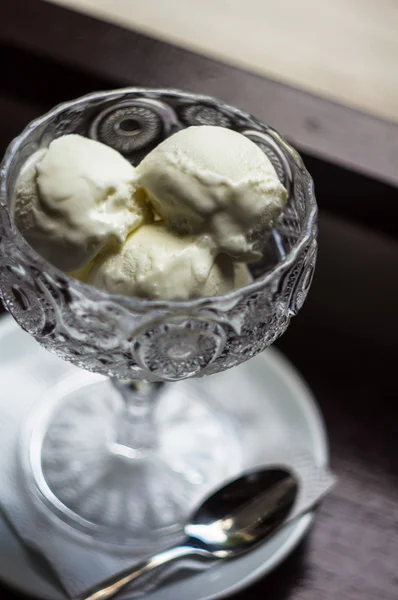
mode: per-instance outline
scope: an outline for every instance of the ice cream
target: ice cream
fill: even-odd
[[[248,267],[245,263],[241,262],[235,262],[233,263],[234,267],[234,282],[233,289],[237,289],[245,286],[253,282],[253,277]]]
[[[136,175],[134,167],[116,151],[105,145],[78,135],[66,135],[53,141],[47,149],[42,149],[33,154],[22,169],[16,184],[14,199],[14,212],[16,225],[27,240],[45,259],[64,271],[74,271],[85,267],[101,250],[109,245],[122,245],[129,233],[151,219],[149,206],[136,191]]]
[[[229,292],[235,287],[235,278],[240,282],[247,282],[251,277],[245,265],[237,267],[232,259],[225,255],[219,255],[216,259],[209,248],[201,243],[195,235],[179,236],[168,230],[161,221],[150,225],[144,225],[134,232],[130,234],[123,246],[117,250],[107,252],[96,260],[88,276],[88,283],[116,294],[141,297],[160,300],[184,300],[204,296],[212,296]]]
[[[138,184],[144,191],[155,210],[164,220],[167,226],[178,233],[201,235],[218,252],[222,252],[240,260],[259,258],[260,244],[266,232],[272,229],[284,206],[287,194],[268,158],[256,144],[241,134],[225,128],[212,126],[195,126],[180,131],[165,140],[149,153],[137,168]]]
[[[266,155],[250,140],[237,132],[220,127],[198,126],[179,131],[152,150],[136,169],[113,148],[75,134],[55,139],[47,149],[42,149],[33,154],[23,167],[16,184],[14,199],[15,223],[31,245],[48,261],[81,281],[116,294],[159,300],[183,300],[224,294],[253,281],[246,262],[258,257],[262,241],[275,224],[286,202],[286,191]]]

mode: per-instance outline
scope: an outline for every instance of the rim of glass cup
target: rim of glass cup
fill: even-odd
[[[150,88],[134,86],[90,93],[73,100],[61,103],[28,124],[18,136],[11,141],[0,164],[0,202],[6,210],[10,220],[11,228],[14,238],[20,247],[24,248],[24,253],[41,266],[45,265],[45,269],[49,274],[54,273],[79,289],[95,292],[99,300],[107,302],[115,302],[133,310],[148,309],[197,308],[212,304],[229,302],[233,304],[242,298],[242,292],[253,293],[266,286],[282,271],[288,270],[294,263],[296,259],[311,237],[317,218],[317,205],[314,193],[313,181],[298,152],[280,136],[278,132],[260,121],[248,113],[212,96],[186,92],[173,88]],[[28,243],[15,225],[7,200],[8,194],[7,175],[11,165],[18,151],[32,130],[64,111],[91,101],[115,98],[129,93],[136,95],[140,94],[152,95],[156,99],[158,95],[177,95],[184,99],[216,103],[229,111],[265,126],[278,144],[282,144],[290,154],[296,166],[306,174],[309,184],[307,190],[305,206],[305,223],[296,242],[286,255],[271,268],[251,283],[222,295],[179,301],[152,300],[133,296],[127,296],[111,293],[73,278],[53,265],[39,254]]]

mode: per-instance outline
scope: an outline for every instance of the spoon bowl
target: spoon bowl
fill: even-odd
[[[273,534],[285,521],[289,514],[297,496],[298,488],[297,480],[289,471],[279,468],[269,468],[258,471],[250,472],[232,481],[216,491],[204,501],[193,515],[190,523],[185,526],[184,531],[191,543],[195,541],[212,553],[223,551],[234,554],[248,550],[254,545],[263,542],[268,536]]]
[[[295,502],[299,488],[297,480],[289,470],[269,467],[247,473],[234,480],[229,482],[209,496],[196,510],[184,528],[187,539],[184,544],[172,547],[108,579],[74,600],[107,600],[113,597],[134,582],[134,595],[140,592],[139,584],[144,582],[146,591],[157,584],[157,576],[160,571],[163,575],[168,565],[183,561],[188,558],[203,562],[215,562],[220,559],[230,559],[250,550],[274,534],[287,520]]]

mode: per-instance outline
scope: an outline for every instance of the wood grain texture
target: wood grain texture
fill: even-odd
[[[398,54],[398,4],[390,0],[335,0],[331,2],[319,2],[315,0],[286,0],[279,2],[270,0],[160,0],[49,0],[139,31],[254,72],[326,97],[381,117],[398,121],[398,78],[396,74],[396,58]]]

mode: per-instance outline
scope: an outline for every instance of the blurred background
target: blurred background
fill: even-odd
[[[396,374],[398,267],[398,3],[394,0],[336,0],[330,3],[313,0],[200,0],[15,0],[3,3],[0,24],[0,53],[4,66],[0,82],[0,153],[28,122],[59,102],[96,90],[133,85],[166,86],[214,95],[248,111],[274,127],[299,149],[313,178],[320,209],[319,261],[307,303],[277,344],[307,379],[322,409],[330,435],[332,462],[340,483],[326,503],[311,539],[309,580],[294,574],[294,558],[289,563],[293,578],[271,576],[272,598],[336,598],[338,593],[347,600],[396,599],[396,562],[398,547],[392,536],[398,522],[396,502],[398,465],[397,426],[398,413]],[[291,585],[305,591],[291,597]]]
[[[398,51],[398,4],[393,0],[340,0],[319,3],[315,0],[285,0],[278,2],[271,0],[148,0],[50,0],[54,3],[66,6],[157,37],[184,47],[296,86],[382,117],[398,121],[398,78],[396,70]]]
[[[320,4],[314,0],[272,2],[268,0],[78,0],[47,0],[53,4],[60,5],[181,48],[286,85],[285,97],[289,88],[300,90],[390,123],[398,124],[398,79],[395,59],[398,55],[398,4],[393,0],[338,0]],[[231,93],[231,101],[270,123],[300,148],[331,156],[335,161],[361,169],[398,184],[396,137],[397,128],[379,130],[376,121],[368,121],[364,127],[361,118],[351,127],[346,120],[356,120],[353,112],[346,117],[342,112],[336,120],[328,105],[312,106],[311,96],[296,97],[286,110],[277,92],[271,96],[268,89],[263,101],[268,104],[263,114],[259,114],[260,94],[256,88],[254,79],[244,85],[234,85],[234,76],[209,69],[209,64],[188,76],[185,65],[178,64],[183,59],[167,52],[167,60],[157,54],[163,53],[161,47],[152,57],[137,49],[135,57],[141,64],[141,70],[130,73],[134,80],[166,86],[179,85],[194,91],[207,91],[226,100]],[[112,45],[112,34],[107,30],[105,45]]]

